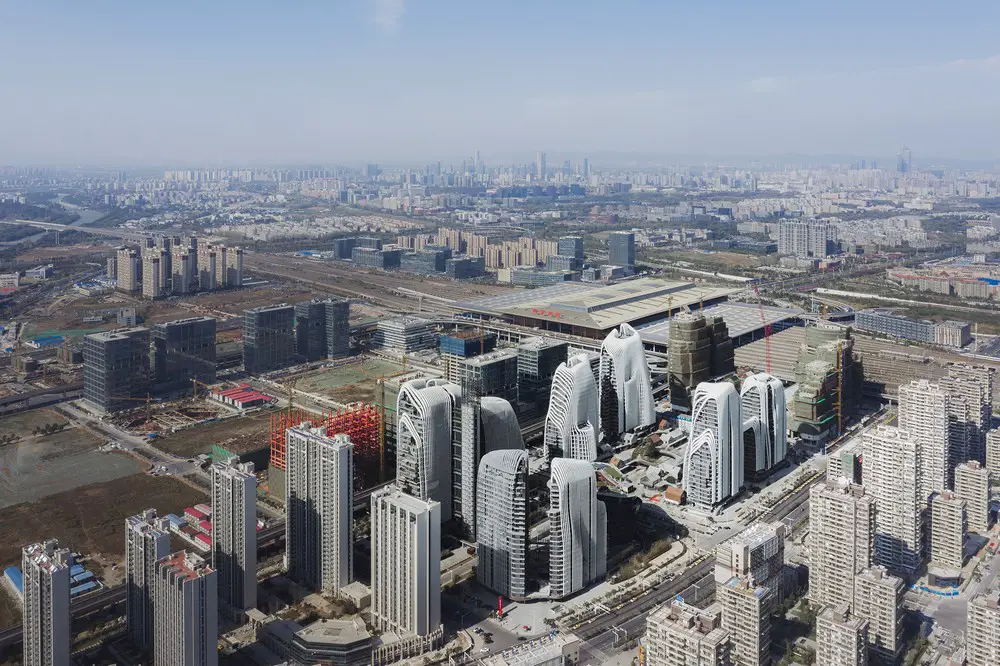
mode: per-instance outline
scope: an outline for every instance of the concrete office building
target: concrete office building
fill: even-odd
[[[236,457],[227,461],[214,463],[211,467],[212,485],[212,568],[217,572],[219,596],[223,611],[236,620],[242,619],[244,612],[255,608],[257,600],[256,480],[253,463],[240,463]]]
[[[836,228],[825,222],[811,221],[781,221],[778,226],[778,254],[807,258],[813,258],[822,259],[833,252],[836,241]]]
[[[125,519],[125,570],[127,634],[132,645],[142,652],[151,649],[153,638],[153,598],[158,561],[170,554],[170,538],[169,522],[164,518],[157,518],[155,509],[148,509],[139,514]]]
[[[396,402],[397,427],[396,485],[404,492],[419,499],[438,502],[442,521],[452,519],[452,484],[453,462],[456,456],[461,460],[461,405],[462,391],[458,386],[444,380],[420,378],[403,383]]]
[[[857,574],[871,566],[874,543],[876,509],[874,499],[863,487],[841,479],[818,484],[810,490],[810,528],[807,540],[809,556],[809,600],[814,607],[835,605],[844,602],[854,605],[855,582]]]
[[[138,252],[133,249],[122,247],[117,249],[116,254],[117,265],[116,269],[117,281],[117,287],[120,291],[131,292],[139,291],[140,278],[142,277],[142,265]]]
[[[869,641],[869,621],[852,613],[849,604],[839,603],[833,606],[825,606],[816,617],[816,666],[867,666],[868,662],[867,648]]]
[[[740,407],[742,420],[744,473],[746,479],[761,480],[766,478],[769,472],[784,460],[787,454],[787,410],[784,387],[780,379],[765,373],[755,373],[745,378],[740,391]]]
[[[70,608],[70,580],[71,554],[67,549],[58,549],[58,541],[56,539],[23,547],[21,568],[23,579],[22,618],[23,640],[23,666],[64,666],[70,662],[71,623]]]
[[[315,299],[295,304],[294,309],[297,349],[298,355],[308,361],[312,361],[348,355],[350,346],[350,301],[345,299]]]
[[[154,622],[153,663],[157,666],[215,666],[218,662],[218,602],[218,575],[204,559],[194,553],[179,551],[162,558],[157,564],[154,589]]]
[[[521,450],[525,448],[515,412],[509,402],[501,398],[487,396],[477,399],[464,401],[461,407],[461,468],[453,468],[452,475],[454,482],[453,517],[459,521],[460,526],[468,536],[474,537],[477,523],[477,481],[480,462],[487,453],[503,450]]]
[[[901,656],[904,645],[903,640],[903,602],[907,586],[902,579],[892,575],[883,567],[877,566],[865,570],[855,578],[855,607],[857,616],[869,620],[869,658],[877,663],[896,664]]]
[[[138,407],[136,399],[147,397],[150,387],[150,331],[142,327],[131,327],[91,334],[84,337],[83,354],[84,401],[93,409],[100,412],[112,412]]]
[[[718,506],[738,494],[742,490],[744,479],[744,450],[742,438],[739,396],[731,382],[710,383],[706,382],[698,385],[694,393],[691,432],[684,458],[684,474],[683,485],[689,502],[704,509]]]
[[[775,604],[775,597],[767,587],[756,586],[739,577],[735,577],[716,587],[716,595],[722,610],[722,627],[730,632],[734,663],[744,666],[766,666],[771,663],[770,655],[771,637],[771,617]]]
[[[216,320],[211,317],[197,317],[156,324],[152,330],[153,373],[154,383],[158,390],[192,389],[192,380],[208,384],[214,383],[216,379]]]
[[[881,309],[858,310],[855,315],[855,329],[878,333],[902,339],[955,347],[963,347],[972,341],[970,323],[957,321],[935,322],[923,320],[917,320],[894,314],[889,310]]]
[[[388,350],[398,354],[406,354],[425,349],[431,349],[438,345],[438,337],[431,321],[423,318],[407,315],[384,319],[378,321],[375,336],[375,344],[378,348]]]
[[[646,666],[731,666],[735,663],[730,632],[722,627],[722,608],[717,602],[703,610],[674,599],[658,607],[647,617],[645,647]]]
[[[955,480],[954,489],[955,495],[966,502],[968,530],[985,537],[989,531],[990,521],[991,486],[989,474],[986,468],[977,461],[970,461],[959,465],[955,469]]]
[[[581,590],[591,583],[605,577],[607,566],[607,518],[605,505],[597,499],[597,489],[595,472],[591,462],[562,458],[552,459],[549,485],[550,508],[548,514],[550,526],[550,596],[555,599],[565,598]]]
[[[496,345],[497,339],[496,333],[489,331],[459,330],[452,334],[439,336],[439,349],[443,366],[445,370],[445,378],[449,381],[457,384],[461,383],[461,371],[463,361],[474,356],[493,351]]]
[[[942,570],[940,577],[945,578],[957,577],[964,564],[964,546],[967,535],[966,502],[950,491],[943,491],[933,495],[930,502],[929,537],[929,552],[932,569]]]
[[[873,430],[866,431],[862,436],[863,460],[863,485],[876,501],[875,562],[905,576],[915,573],[920,567],[923,549],[923,531],[926,519],[927,499],[922,496],[917,485],[918,461],[917,442],[905,431],[895,427],[880,425]]]
[[[327,437],[323,428],[298,427],[289,429],[286,434],[285,530],[286,538],[286,563],[289,577],[308,588],[325,593],[336,593],[353,579],[353,503],[354,487],[353,445],[346,433]]]
[[[497,450],[485,454],[479,464],[476,488],[477,492],[476,531],[478,564],[476,569],[478,581],[484,586],[502,596],[516,600],[525,598],[527,594],[526,580],[527,574],[528,534],[527,512],[528,456],[525,450]]]
[[[950,451],[952,457],[949,464],[952,471],[957,465],[970,460],[985,461],[985,445],[986,433],[991,429],[993,388],[995,373],[993,368],[963,364],[949,364],[948,369],[948,376],[939,380],[939,384],[952,395],[952,400],[949,405]]]
[[[474,399],[485,396],[492,396],[502,398],[514,405],[517,401],[518,375],[518,355],[515,349],[503,349],[472,357],[460,362],[460,380],[463,396],[467,399]]]
[[[598,384],[602,438],[616,441],[622,433],[655,424],[655,407],[652,394],[650,373],[641,339],[638,333],[628,324],[622,324],[619,329],[613,330],[601,344],[599,380]]]
[[[968,602],[966,637],[966,654],[968,666],[994,666],[1000,663],[1000,597],[996,588],[979,594]]]
[[[899,386],[898,427],[913,436],[917,444],[919,460],[918,472],[918,486],[921,497],[927,502],[933,493],[950,487],[949,470],[948,394],[937,385],[921,379]]]
[[[544,424],[544,444],[550,458],[564,457],[593,461],[597,459],[597,445],[600,413],[598,391],[588,355],[576,354],[558,366],[553,375],[550,401]]]
[[[567,360],[568,342],[547,338],[539,337],[523,339],[517,348],[518,360],[517,376],[518,390],[518,412],[524,414],[542,414],[548,409],[553,376],[559,365]]]
[[[784,564],[784,540],[786,533],[784,525],[777,523],[758,523],[749,527],[741,533],[717,546],[715,550],[715,579],[717,584],[722,584],[735,577],[740,577],[753,586],[770,588],[779,600],[782,596],[782,579]]]
[[[440,547],[441,508],[439,502],[417,499],[389,486],[371,494],[371,539],[372,621],[378,630],[421,636],[428,636],[440,631],[441,624]]]
[[[294,324],[295,314],[293,305],[279,304],[279,305],[254,308],[244,312],[243,336],[244,348],[243,352],[244,368],[248,374],[261,374],[289,366],[295,361],[295,337]]]
[[[565,236],[559,238],[557,244],[557,254],[559,255],[572,257],[579,260],[585,259],[584,250],[584,239],[579,236]]]
[[[631,232],[618,231],[620,232],[610,232],[608,240],[608,264],[625,268],[627,273],[631,274],[634,269],[636,262],[636,257],[635,234]]]

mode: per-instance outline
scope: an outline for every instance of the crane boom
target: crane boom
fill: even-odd
[[[755,282],[752,284],[754,292],[757,298],[761,322],[764,329],[765,351],[765,364],[767,373],[771,374],[771,357],[770,338],[772,331],[771,325],[767,323],[762,301],[759,292],[758,284]]]

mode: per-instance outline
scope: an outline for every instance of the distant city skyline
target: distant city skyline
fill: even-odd
[[[64,2],[4,6],[0,39],[17,57],[8,71],[0,117],[0,156],[4,163],[37,165],[405,162],[481,154],[546,154],[551,166],[564,154],[725,155],[758,156],[852,154],[886,160],[905,145],[913,150],[915,169],[944,158],[996,162],[1000,135],[1000,57],[992,31],[1000,17],[998,4],[977,0],[960,15],[943,16],[932,5],[892,0],[874,4],[852,0],[837,5],[620,3],[510,2],[502,8],[480,3],[356,0],[333,4],[306,2],[291,8],[255,3],[102,4],[99,8]]]

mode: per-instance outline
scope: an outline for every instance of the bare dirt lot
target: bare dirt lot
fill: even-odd
[[[192,427],[159,437],[155,441],[157,447],[180,456],[192,456],[203,453],[209,453],[213,444],[222,442],[233,437],[260,437],[262,442],[269,437],[271,415],[278,413],[274,410],[266,410],[246,417],[239,417]]]
[[[376,398],[376,379],[381,376],[387,377],[403,370],[401,365],[379,359],[365,359],[332,368],[326,368],[310,373],[298,376],[295,385],[296,390],[328,397],[340,403],[373,402]]]
[[[21,548],[28,543],[54,537],[59,539],[61,545],[90,558],[98,558],[119,562],[123,560],[124,519],[146,508],[155,508],[161,515],[181,511],[186,507],[206,500],[206,495],[174,479],[137,474],[104,483],[100,483],[53,495],[36,502],[19,504],[0,511],[0,532],[4,537],[0,543],[0,568],[20,564]],[[18,620],[0,610],[0,629]]]
[[[5,433],[12,433],[26,437],[30,435],[34,428],[43,426],[47,424],[67,424],[67,419],[54,410],[41,408],[0,417],[0,428]]]
[[[55,493],[60,493],[89,484],[104,482],[135,474],[145,467],[135,459],[122,453],[103,453],[97,450],[102,441],[88,431],[78,427],[69,427],[57,433],[45,435],[32,435],[30,426],[18,442],[0,447],[0,508],[38,500]]]

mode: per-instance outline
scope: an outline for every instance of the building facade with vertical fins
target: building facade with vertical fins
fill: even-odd
[[[746,478],[757,480],[765,478],[772,469],[784,460],[787,454],[787,410],[784,387],[780,379],[765,373],[756,373],[744,379],[740,393],[741,417],[743,421],[744,474]]]
[[[600,410],[598,390],[590,364],[589,357],[578,353],[559,365],[553,376],[549,405],[544,424],[544,444],[550,458],[566,457],[590,461],[596,460],[600,421]]]
[[[653,424],[655,420],[655,408],[651,387],[650,373],[641,339],[636,331],[627,324],[622,324],[619,329],[611,332],[602,343],[600,355],[600,380],[598,385],[602,436],[608,439],[617,439],[622,433]]]
[[[438,502],[442,520],[447,521],[452,517],[452,466],[455,431],[453,419],[460,418],[462,390],[456,385],[443,380],[420,378],[403,383],[397,398],[397,460],[396,483],[403,491],[422,500]]]
[[[479,464],[477,483],[476,537],[477,541],[477,579],[484,586],[503,596],[516,600],[525,598],[527,594],[526,580],[527,576],[528,530],[527,518],[528,504],[527,486],[528,482],[528,456],[525,450],[497,450],[485,454]]]
[[[743,487],[744,473],[742,426],[739,396],[731,382],[707,383],[699,384],[694,393],[693,401],[691,433],[684,458],[684,488],[689,502],[704,508],[714,507],[737,495]]]
[[[480,398],[464,401],[461,408],[461,468],[452,472],[458,479],[457,489],[460,495],[454,505],[460,509],[453,517],[458,518],[467,534],[474,538],[477,521],[477,485],[479,463],[488,452],[502,450],[524,450],[524,444],[517,418],[511,403],[501,397],[485,396]]]
[[[555,599],[565,598],[583,589],[588,585],[604,577],[607,567],[607,517],[605,505],[597,499],[596,475],[592,464],[586,461],[562,458],[552,460],[549,484],[550,507],[548,513],[550,524],[550,596]]]

